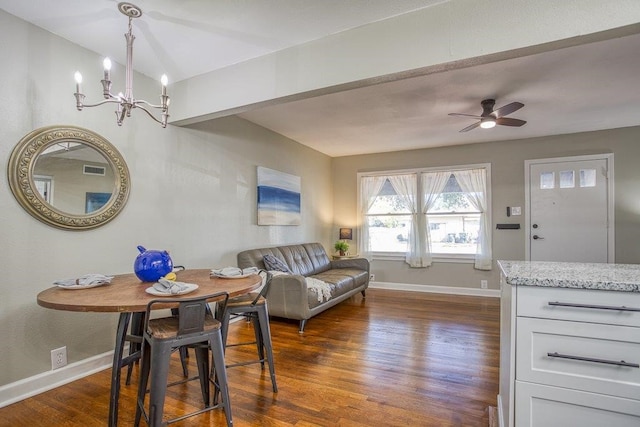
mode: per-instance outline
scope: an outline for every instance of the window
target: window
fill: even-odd
[[[487,269],[491,268],[489,193],[490,165],[485,164],[443,169],[425,169],[397,172],[384,172],[360,175],[361,242],[359,250],[363,255],[392,256],[405,256],[406,262],[415,267],[424,267],[430,265],[433,258],[452,258],[475,259],[476,268]]]
[[[369,228],[369,234],[371,251],[376,252],[388,252],[401,254],[407,252],[408,233],[412,226],[411,211],[402,198],[394,189],[389,179],[385,178],[382,188],[376,197],[366,216],[366,220]],[[414,175],[407,178],[415,180],[416,176]]]
[[[435,200],[433,205],[427,212],[432,253],[437,254],[475,255],[480,223],[479,224],[480,210],[471,203],[467,195],[461,188],[454,174],[450,174],[445,187]]]

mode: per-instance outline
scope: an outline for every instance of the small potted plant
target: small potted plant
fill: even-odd
[[[341,240],[335,243],[334,248],[339,254],[341,256],[345,256],[349,248],[349,244],[345,241]]]

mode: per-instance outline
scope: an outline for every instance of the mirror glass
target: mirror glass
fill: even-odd
[[[35,160],[32,178],[36,188],[44,200],[57,209],[76,215],[90,214],[102,208],[110,199],[115,189],[114,173],[107,160],[99,151],[85,144],[67,142],[53,145],[44,150]]]
[[[129,173],[123,158],[113,145],[100,136],[88,130],[75,127],[48,127],[39,129],[27,135],[18,143],[11,156],[8,170],[11,189],[19,203],[33,216],[44,222],[57,227],[74,230],[81,230],[97,227],[111,220],[119,213],[127,199],[129,191]]]

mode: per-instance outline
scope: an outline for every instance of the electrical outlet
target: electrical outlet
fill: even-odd
[[[488,287],[488,281],[486,280],[481,280],[481,288],[483,289],[487,289]]]
[[[370,281],[375,281],[375,274],[371,273],[370,276]]]
[[[60,348],[52,350],[51,353],[51,358],[52,370],[57,369],[63,367],[67,365],[67,355],[66,346]]]

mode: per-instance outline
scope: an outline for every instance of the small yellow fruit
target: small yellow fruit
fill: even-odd
[[[175,273],[171,272],[164,276],[164,278],[171,281],[175,281],[177,277]]]

